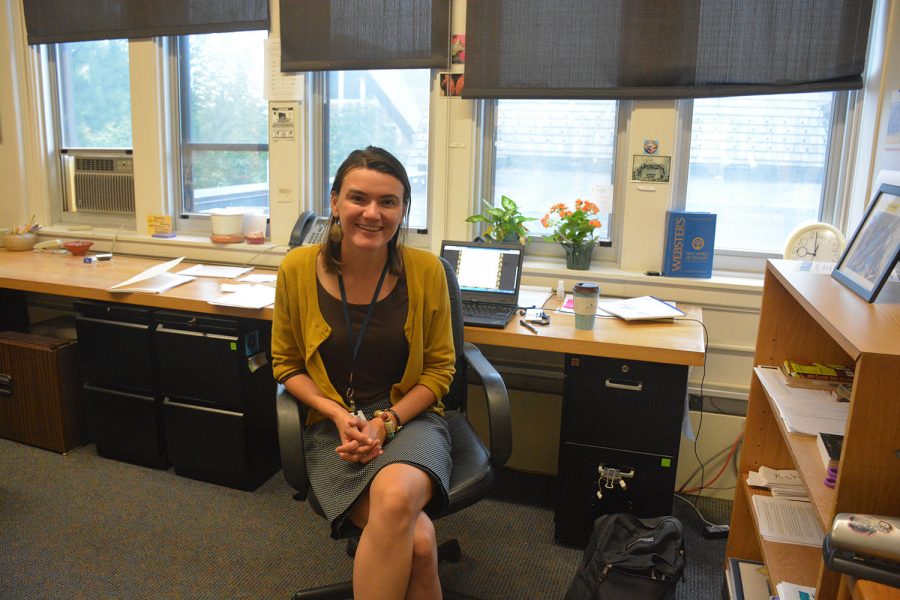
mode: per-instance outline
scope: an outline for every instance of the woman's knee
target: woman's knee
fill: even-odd
[[[420,513],[431,497],[431,483],[429,477],[419,469],[405,464],[397,464],[389,465],[380,471],[373,481],[369,493],[370,512],[395,522],[399,521],[411,524]]]
[[[434,525],[430,518],[423,513],[419,513],[414,530],[413,539],[413,554],[416,561],[436,561],[437,555],[437,549],[436,534]]]

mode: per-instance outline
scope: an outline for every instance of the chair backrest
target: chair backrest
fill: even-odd
[[[459,410],[465,412],[467,399],[467,363],[464,357],[464,326],[460,290],[454,269],[444,258],[439,257],[445,272],[450,300],[451,319],[456,357],[456,372],[448,392],[443,399],[444,407],[450,410]]]

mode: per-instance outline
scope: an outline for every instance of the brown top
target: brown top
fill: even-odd
[[[354,399],[358,402],[367,402],[388,397],[392,386],[402,379],[409,353],[408,342],[403,332],[408,311],[408,295],[405,278],[401,277],[389,295],[376,303],[356,359],[354,377]],[[343,395],[348,386],[352,346],[347,331],[340,300],[330,295],[317,280],[318,301],[323,317],[332,330],[331,334],[321,346],[320,351],[330,379],[336,390]],[[369,308],[368,304],[348,304],[355,342]]]

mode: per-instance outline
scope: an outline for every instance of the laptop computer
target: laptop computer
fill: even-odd
[[[504,328],[512,318],[518,306],[519,288],[525,247],[519,244],[452,241],[444,240],[442,244],[441,255],[455,270],[460,289],[465,325],[495,328]]]

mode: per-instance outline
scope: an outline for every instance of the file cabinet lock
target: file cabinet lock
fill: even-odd
[[[613,489],[617,483],[622,490],[627,490],[627,484],[625,479],[630,479],[634,477],[635,473],[635,469],[625,470],[618,467],[608,466],[598,465],[598,473],[599,477],[597,481],[598,489],[596,493],[598,500],[603,498],[602,489]]]

